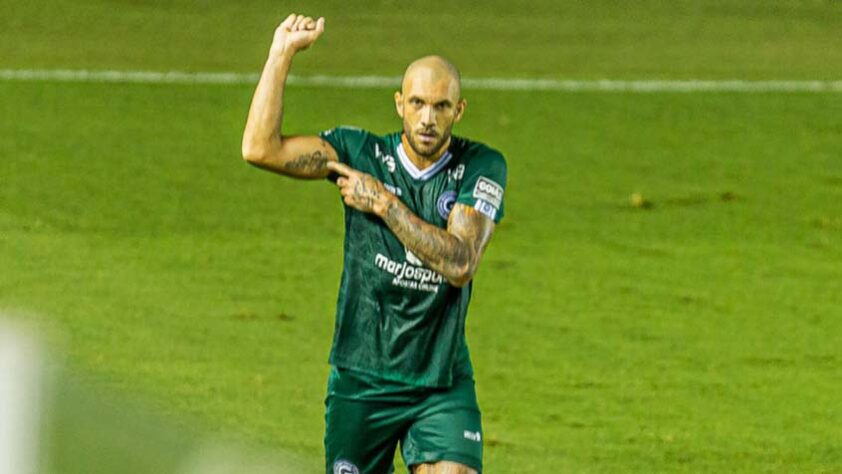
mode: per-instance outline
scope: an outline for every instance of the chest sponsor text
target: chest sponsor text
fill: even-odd
[[[375,265],[382,270],[387,272],[394,276],[392,284],[396,286],[430,292],[438,292],[439,286],[444,280],[440,274],[430,269],[419,266],[413,265],[406,261],[402,262],[397,262],[379,253],[375,256]]]

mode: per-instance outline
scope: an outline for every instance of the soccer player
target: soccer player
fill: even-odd
[[[405,73],[400,91],[394,94],[395,106],[404,126],[401,132],[380,136],[355,128],[339,127],[314,136],[284,136],[281,131],[284,86],[294,54],[311,46],[324,31],[324,20],[292,14],[276,29],[270,53],[252,100],[242,144],[243,157],[252,165],[293,178],[334,180],[345,204],[344,267],[339,290],[326,403],[326,472],[336,474],[382,474],[394,472],[393,459],[398,442],[405,462],[415,474],[450,473],[473,474],[482,472],[482,429],[464,327],[473,276],[502,212],[507,166],[501,154],[487,146],[451,135],[452,126],[462,118],[467,102],[461,98],[459,73],[454,66],[439,56],[424,57],[411,63]]]

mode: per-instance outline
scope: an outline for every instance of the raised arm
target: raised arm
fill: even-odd
[[[297,178],[308,179],[325,178],[328,174],[327,161],[337,161],[337,153],[331,145],[317,136],[284,136],[281,131],[283,112],[283,92],[293,57],[298,52],[306,49],[315,42],[324,30],[324,19],[320,18],[316,21],[309,17],[292,14],[279,25],[275,32],[269,56],[263,70],[252,100],[242,142],[242,156],[248,163],[266,170]]]
[[[343,164],[336,162],[326,166],[340,175],[337,184],[346,204],[358,210],[378,215],[405,246],[430,268],[445,277],[453,286],[461,287],[469,283],[477,269],[482,255],[496,227],[494,221],[469,206],[457,203],[449,215],[447,228],[443,229],[428,223],[416,215],[393,194],[386,190],[382,183],[370,175],[355,170]]]

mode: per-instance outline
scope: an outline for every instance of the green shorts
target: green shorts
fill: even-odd
[[[394,472],[393,460],[398,443],[406,466],[428,462],[451,461],[467,465],[481,473],[482,469],[482,433],[480,412],[477,403],[473,378],[458,379],[450,388],[438,389],[406,386],[394,382],[384,381],[363,373],[333,367],[330,374],[326,402],[326,424],[325,445],[327,474],[385,474]]]

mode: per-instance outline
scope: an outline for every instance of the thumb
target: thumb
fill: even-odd
[[[317,21],[316,26],[312,33],[312,39],[315,40],[319,37],[320,37],[324,30],[325,21],[324,17],[320,17]]]

